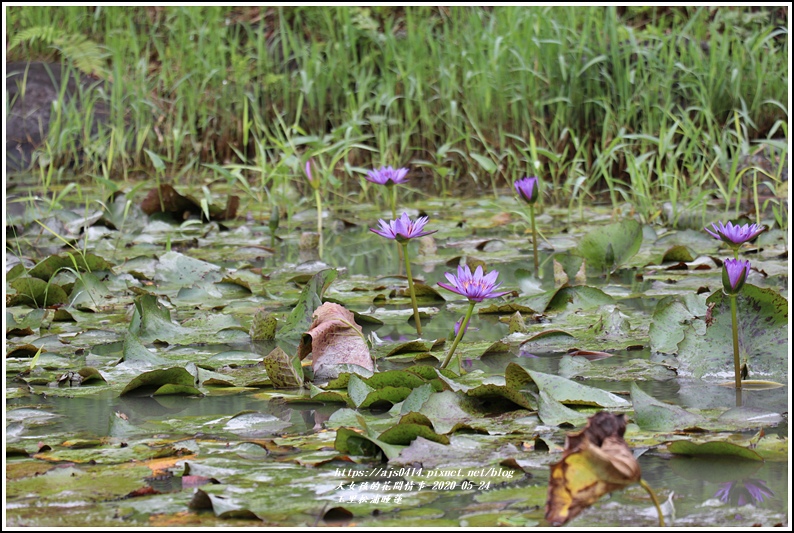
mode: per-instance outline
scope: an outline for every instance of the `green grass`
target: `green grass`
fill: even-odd
[[[29,7],[8,7],[9,60],[26,58],[59,60],[113,81],[109,94],[110,120],[92,139],[84,117],[68,112],[56,125],[39,161],[57,163],[75,158],[79,142],[86,148],[77,170],[104,181],[150,176],[186,183],[207,172],[237,182],[259,203],[276,204],[279,191],[291,185],[308,194],[301,164],[311,155],[328,172],[323,194],[333,202],[374,201],[374,191],[362,177],[368,169],[382,165],[409,166],[422,175],[422,190],[433,192],[494,191],[525,175],[537,175],[544,181],[545,201],[564,206],[606,197],[615,207],[628,201],[646,222],[659,216],[661,200],[671,202],[674,214],[717,194],[728,210],[742,197],[740,160],[770,145],[787,145],[788,33],[773,16],[782,8],[737,8],[397,7],[350,8],[346,7]],[[760,185],[772,190],[779,184],[781,165],[772,176],[763,176]]]

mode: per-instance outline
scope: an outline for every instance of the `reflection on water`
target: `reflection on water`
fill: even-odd
[[[715,495],[719,499],[724,502],[740,506],[747,504],[755,505],[762,504],[766,498],[774,497],[775,493],[769,488],[764,480],[756,478],[747,478],[739,480],[726,482],[721,484]]]

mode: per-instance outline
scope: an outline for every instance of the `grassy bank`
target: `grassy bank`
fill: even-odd
[[[367,169],[385,164],[412,167],[412,184],[423,191],[494,190],[530,173],[544,179],[547,202],[573,205],[602,195],[616,206],[628,201],[648,221],[659,214],[659,200],[670,201],[674,214],[683,207],[698,207],[714,193],[729,206],[739,200],[743,176],[755,176],[755,201],[778,190],[788,142],[788,36],[784,8],[633,8],[497,7],[493,8],[203,7],[68,7],[34,6],[7,8],[8,58],[61,60],[114,84],[108,92],[110,119],[97,138],[88,139],[84,117],[61,120],[42,151],[49,162],[73,158],[78,138],[86,149],[78,170],[108,183],[145,174],[184,183],[208,172],[235,181],[255,195],[300,178],[301,163],[311,155],[325,174],[325,195],[372,199],[363,177]]]

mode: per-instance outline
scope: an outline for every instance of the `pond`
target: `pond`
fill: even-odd
[[[418,336],[401,253],[395,243],[368,231],[391,211],[353,202],[324,211],[323,252],[301,243],[316,226],[315,209],[293,209],[270,237],[269,208],[245,203],[235,219],[209,222],[142,213],[140,193],[96,202],[100,194],[85,187],[54,204],[28,199],[8,204],[6,347],[6,524],[18,526],[297,526],[342,525],[419,527],[544,526],[551,465],[562,460],[567,434],[584,428],[588,417],[602,411],[626,415],[625,439],[647,483],[660,499],[668,525],[714,527],[787,525],[789,493],[788,454],[788,244],[785,232],[770,229],[740,251],[753,264],[738,304],[742,354],[751,378],[765,384],[735,397],[731,341],[713,340],[709,331],[731,332],[727,298],[722,298],[722,263],[732,253],[702,230],[623,222],[632,218],[597,206],[572,212],[548,206],[537,212],[540,267],[535,275],[531,234],[523,207],[509,190],[493,198],[426,199],[403,205],[410,217],[429,216],[426,229],[438,231],[408,244],[423,334]],[[296,355],[320,303],[333,301],[354,313],[375,364],[375,375],[341,365],[336,380],[312,379],[311,355],[300,363]],[[638,484],[629,484],[589,503],[567,524],[577,527],[655,527],[659,519],[649,496]],[[448,369],[439,370],[469,301],[437,285],[462,264],[497,272],[505,295],[478,303],[457,351]],[[610,236],[608,265],[602,271],[580,242],[608,232],[635,232],[636,250]],[[212,189],[219,205],[229,190]],[[260,335],[265,324],[275,324],[275,334]]]

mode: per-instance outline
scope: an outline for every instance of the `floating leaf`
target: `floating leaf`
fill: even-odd
[[[642,429],[656,431],[667,431],[695,427],[704,422],[703,418],[677,406],[666,404],[655,399],[641,390],[636,384],[631,382],[631,396],[634,409],[634,420]]]
[[[402,421],[401,422],[385,431],[377,438],[382,441],[389,444],[398,445],[408,445],[419,436],[429,440],[443,444],[449,444],[449,438],[444,435],[440,435],[431,428],[426,425],[411,423],[406,423]]]
[[[704,316],[707,311],[706,296],[689,293],[680,298],[671,296],[661,299],[657,304],[653,314],[652,321],[649,327],[649,337],[652,351],[670,354],[678,353],[678,345],[683,339],[686,326],[696,318]]]
[[[737,298],[737,309],[740,361],[748,365],[751,378],[783,381],[787,379],[789,359],[788,301],[775,290],[762,288],[746,284]],[[717,290],[706,300],[711,312],[710,321],[706,320],[705,334],[698,328],[690,326],[685,332],[684,338],[679,345],[679,374],[699,379],[710,378],[724,379],[725,374],[732,375],[734,370],[730,297],[724,295],[723,290]]]
[[[201,395],[202,393],[196,387],[198,384],[195,376],[182,367],[173,367],[166,369],[159,369],[144,373],[133,379],[125,386],[120,395],[123,396],[137,390],[138,392],[147,391],[151,392],[153,390],[157,393],[163,386],[172,386],[173,388],[167,387],[159,394],[163,394],[170,390],[177,394]]]
[[[661,259],[661,263],[670,262],[690,262],[694,260],[694,257],[688,247],[681,245],[677,245],[668,249],[663,255]]]
[[[588,416],[567,407],[553,398],[546,391],[540,391],[540,398],[538,410],[538,415],[545,425],[558,426],[565,423],[576,426],[585,423]]]
[[[414,287],[415,295],[418,300],[433,301],[444,302],[445,298],[435,289],[421,282],[414,281]],[[391,291],[389,295],[390,298],[401,297],[411,297],[408,288],[398,288]]]
[[[338,304],[326,302],[315,310],[310,328],[302,338],[298,350],[298,356],[303,359],[308,353],[312,353],[312,368],[314,372],[314,380],[327,380],[336,378],[341,371],[338,367],[342,365],[355,365],[370,371],[374,371],[374,365],[366,342],[363,337],[362,327],[355,323],[354,315],[344,307]]]
[[[71,253],[51,256],[41,261],[27,273],[31,276],[46,281],[50,280],[57,272],[63,269],[77,269],[78,272],[93,272],[110,270],[113,266],[103,258],[91,252],[84,253]]]
[[[300,338],[311,326],[314,311],[322,305],[322,301],[323,295],[327,289],[336,278],[338,273],[335,269],[325,269],[313,275],[302,291],[298,301],[290,314],[287,318],[284,325],[278,333],[278,337],[283,339],[294,338]]]
[[[506,303],[495,303],[478,309],[478,314],[508,314],[515,313],[538,314],[532,308],[517,302],[508,302]]]
[[[12,313],[6,310],[6,336],[25,336],[33,334],[33,330],[39,328],[48,311],[44,309],[34,309],[21,318],[17,321]]]
[[[238,519],[259,520],[259,517],[254,513],[246,508],[235,499],[208,493],[201,489],[195,489],[195,492],[188,505],[190,509],[199,510],[211,509],[218,518],[229,519]]]
[[[416,340],[399,343],[393,346],[385,356],[386,357],[405,353],[426,352],[437,349],[445,344],[445,338],[440,339],[426,340]]]
[[[588,269],[592,269],[595,273],[600,274],[610,271],[623,264],[638,252],[642,242],[642,225],[634,220],[629,219],[597,228],[586,235],[580,240],[578,251],[585,259]]]
[[[280,347],[276,347],[263,359],[263,363],[267,372],[268,377],[276,388],[297,388],[302,387],[304,379],[302,366],[298,357],[291,357],[283,351]]]
[[[277,319],[270,313],[261,308],[260,310],[256,312],[253,318],[249,333],[251,339],[255,341],[274,340],[277,323]]]
[[[731,443],[722,441],[712,441],[698,444],[685,440],[680,440],[667,443],[667,448],[670,453],[693,456],[705,455],[714,456],[727,456],[749,460],[758,461],[763,461],[762,457],[756,452],[748,448]]]
[[[616,303],[614,298],[597,288],[584,285],[582,286],[564,287],[557,289],[553,297],[542,311],[561,311],[569,309],[588,309]]]
[[[539,390],[547,392],[549,396],[559,402],[566,404],[588,405],[599,406],[605,408],[622,408],[629,407],[630,403],[622,398],[606,391],[588,386],[557,376],[534,371],[527,371],[537,386]]]
[[[168,213],[174,220],[182,222],[192,215],[206,221],[206,214],[201,202],[190,196],[184,196],[179,193],[170,184],[162,184],[157,188],[150,189],[140,206],[142,211],[148,215],[159,213]],[[227,198],[227,203],[225,209],[214,204],[206,205],[211,220],[221,221],[234,219],[239,205],[239,197],[232,195]],[[159,157],[151,151],[145,150],[150,158]]]
[[[563,330],[555,329],[549,329],[539,333],[522,342],[520,346],[520,352],[529,352],[533,351],[546,352],[558,351],[574,344],[577,343],[576,337],[570,333]]]
[[[402,448],[356,432],[348,428],[338,428],[334,446],[340,452],[355,455],[375,456],[382,452],[389,460],[398,456]]]
[[[17,294],[7,296],[6,303],[9,307],[17,305],[25,305],[33,307],[47,307],[68,303],[68,297],[66,291],[60,286],[54,283],[49,283],[38,278],[30,277],[19,277],[8,284],[10,288],[15,290]]]
[[[72,290],[70,298],[70,306],[78,310],[98,311],[111,295],[110,291],[105,284],[98,279],[93,273],[85,273],[76,281]]]

